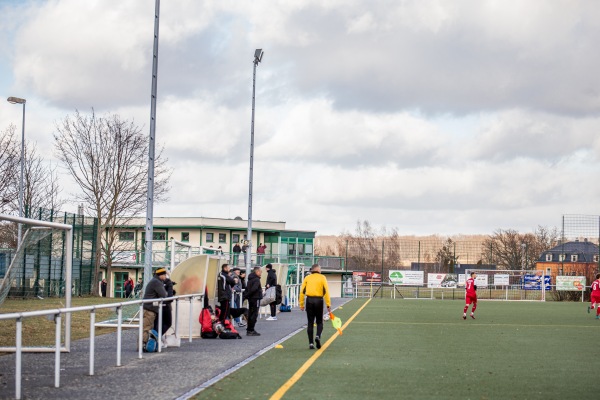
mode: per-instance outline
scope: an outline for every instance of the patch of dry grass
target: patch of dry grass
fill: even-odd
[[[55,338],[55,323],[44,317],[23,318],[23,327],[22,340],[24,346],[53,346]],[[64,307],[64,298],[48,298],[43,300],[35,299],[7,299],[0,306],[0,314],[59,308]],[[72,315],[71,336],[72,340],[80,339],[89,337],[90,312],[77,312]],[[0,321],[0,346],[15,346],[15,325],[14,321]],[[72,307],[112,303],[121,301],[124,299],[95,297],[73,297],[72,302]],[[96,311],[96,322],[116,318],[116,312],[112,309],[103,309]],[[96,328],[96,335],[114,332],[115,328]]]

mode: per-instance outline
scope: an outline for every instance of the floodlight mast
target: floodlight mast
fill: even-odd
[[[26,99],[10,96],[12,97],[8,97],[7,101],[12,104],[23,104],[22,121],[22,129],[21,146],[20,169],[19,191],[18,195],[19,195],[18,203],[19,201],[19,217],[23,218],[23,214],[24,190],[24,169],[25,155],[24,148],[25,126],[25,111]],[[20,246],[22,238],[22,225],[20,222],[18,225],[18,229],[17,248]]]
[[[253,173],[254,151],[254,131],[255,109],[256,67],[261,61],[264,54],[261,48],[255,50],[253,65],[253,79],[252,102],[251,132],[250,151],[249,183],[248,211],[247,246],[245,256],[245,260],[246,276],[248,277],[250,274],[252,259],[251,255],[252,253],[252,213],[253,191]]]
[[[155,0],[154,36],[153,49],[152,79],[151,92],[151,107],[150,126],[149,141],[148,164],[147,201],[147,210],[145,232],[145,257],[143,281],[144,291],[152,276],[152,250],[153,228],[153,212],[154,190],[155,137],[156,117],[157,79],[158,58],[159,28],[160,0]]]

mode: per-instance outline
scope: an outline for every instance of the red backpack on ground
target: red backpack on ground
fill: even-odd
[[[229,319],[225,319],[223,323],[224,327],[223,331],[218,334],[218,337],[222,339],[242,339],[241,334],[240,336],[238,332],[234,327],[232,323],[231,323]],[[221,310],[217,308],[216,317],[219,318]]]
[[[205,339],[213,339],[218,337],[218,335],[215,331],[213,327],[213,323],[216,319],[215,315],[214,315],[210,306],[202,309],[199,318],[199,322],[201,326],[201,337]]]

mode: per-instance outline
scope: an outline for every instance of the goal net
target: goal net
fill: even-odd
[[[72,270],[68,271],[66,266],[72,266],[71,252],[66,250],[67,246],[72,247],[72,227],[69,225],[9,216],[0,214],[0,229],[10,230],[12,225],[22,221],[23,235],[19,246],[15,249],[6,250],[2,251],[4,267],[0,269],[0,304],[8,297],[33,298],[58,297],[68,297],[73,289]]]
[[[3,268],[0,275],[0,305],[8,296],[25,297],[36,297],[42,299],[42,295],[64,296],[65,307],[70,309],[73,288],[73,226],[54,222],[43,221],[0,214],[0,229],[12,230],[11,224],[22,224],[23,235],[15,251],[9,255],[8,267]],[[64,349],[69,352],[71,333],[71,314],[66,312],[64,320]],[[45,351],[49,348],[28,347],[22,351]],[[10,348],[0,348],[0,351],[15,351]]]
[[[545,301],[546,291],[550,291],[550,277],[544,275],[544,271],[540,270],[496,270],[474,269],[467,269],[464,275],[459,275],[459,285],[464,287],[466,279],[474,272],[476,275],[475,283],[477,286],[477,298],[481,300],[531,301]]]

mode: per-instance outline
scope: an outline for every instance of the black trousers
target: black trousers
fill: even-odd
[[[166,304],[163,306],[162,313],[162,334],[164,335],[167,330],[172,326],[172,305],[170,304]],[[158,333],[158,313],[156,313],[156,317],[154,321],[154,325],[153,327]]]
[[[222,300],[224,301],[220,301],[220,305],[219,310],[220,308],[219,320],[224,324],[224,320],[229,318],[230,310],[230,304],[229,300]]]
[[[255,324],[256,324],[259,312],[260,304],[260,300],[249,300],[248,303],[249,307],[248,311],[248,315],[247,332],[250,332],[255,330]]]
[[[323,307],[324,303],[322,297],[306,297],[305,308],[307,315],[308,323],[307,327],[307,331],[309,343],[313,343],[314,325],[316,321],[317,327],[317,336],[321,337],[323,329]]]
[[[277,306],[275,302],[273,302],[268,305],[270,305],[270,309],[271,317],[276,317],[276,308]]]

